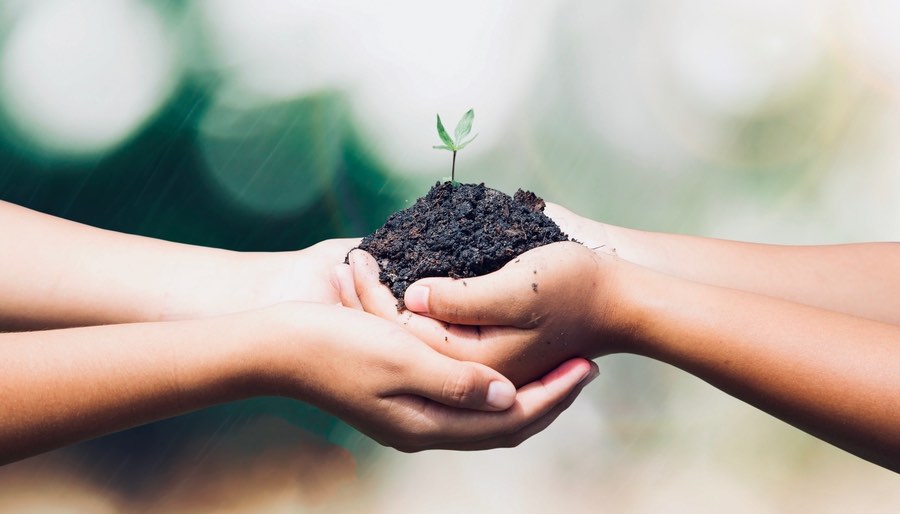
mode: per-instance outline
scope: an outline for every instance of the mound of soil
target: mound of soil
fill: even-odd
[[[544,201],[531,192],[517,191],[514,197],[480,184],[453,184],[445,182],[436,184],[425,197],[420,198],[409,208],[392,214],[381,228],[363,239],[359,247],[374,256],[381,268],[380,281],[389,287],[398,301],[398,308],[403,308],[403,294],[410,284],[423,277],[442,277],[463,278],[483,275],[495,271],[520,254],[537,247],[555,242],[565,241],[569,239],[550,218],[543,214]]]

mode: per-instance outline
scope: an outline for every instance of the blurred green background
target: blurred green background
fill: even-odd
[[[680,0],[529,1],[387,2],[268,1],[0,0],[0,199],[96,226],[182,242],[242,250],[294,250],[326,238],[365,235],[448,173],[449,155],[435,151],[434,113],[453,120],[473,106],[479,139],[460,155],[457,177],[511,192],[520,186],[590,217],[637,228],[767,242],[820,243],[897,238],[900,231],[900,32],[900,5],[895,2]],[[900,478],[834,449],[672,368],[626,355],[600,359],[602,375],[555,425],[519,448],[474,454],[441,452],[407,455],[385,450],[324,413],[293,401],[262,399],[226,405],[139,428],[0,468],[0,511],[5,512],[847,512],[895,512],[900,506]]]

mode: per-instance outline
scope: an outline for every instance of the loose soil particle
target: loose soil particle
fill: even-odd
[[[359,247],[373,255],[381,268],[380,281],[389,287],[398,301],[398,308],[403,308],[403,294],[410,284],[423,277],[442,277],[463,278],[487,274],[499,269],[518,255],[534,248],[555,242],[568,241],[567,237],[553,221],[543,213],[545,202],[533,193],[520,190],[512,197],[480,184],[453,184],[445,182],[436,184],[425,197],[420,198],[409,208],[392,214],[381,228],[363,239]],[[537,293],[537,284],[532,287]]]

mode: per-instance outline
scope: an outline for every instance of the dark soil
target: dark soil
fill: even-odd
[[[534,248],[555,242],[565,241],[569,239],[550,218],[543,214],[544,201],[531,192],[517,191],[514,197],[480,184],[459,184],[455,187],[449,182],[436,184],[425,197],[419,199],[409,208],[392,214],[381,228],[363,239],[359,247],[373,255],[381,267],[380,281],[389,287],[398,301],[398,308],[403,308],[403,294],[410,284],[423,277],[442,277],[465,278],[487,274],[499,269],[518,255]]]

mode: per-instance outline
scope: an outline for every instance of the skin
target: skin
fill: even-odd
[[[580,356],[591,358],[600,355],[584,346],[584,342],[592,339],[595,328],[583,322],[583,314],[574,304],[578,299],[593,295],[598,288],[574,274],[564,280],[549,276],[548,261],[531,259],[532,253],[527,253],[505,267],[505,279],[510,281],[497,294],[473,296],[469,287],[479,288],[483,278],[439,281],[440,289],[433,289],[432,305],[453,305],[430,318],[414,315],[410,310],[398,312],[391,292],[378,281],[378,263],[366,252],[355,250],[350,253],[350,266],[338,266],[335,272],[341,283],[342,304],[400,323],[438,351],[457,359],[481,362],[501,372],[516,384],[525,384],[544,374],[549,364]],[[553,246],[557,253],[564,253],[566,258],[583,259],[580,265],[592,265],[593,255],[589,252],[578,254],[579,247],[572,244]],[[407,294],[414,303],[407,308],[424,313],[416,307],[418,300]],[[542,303],[531,302],[536,297],[549,299]],[[532,283],[538,283],[538,293],[533,292]],[[421,284],[432,284],[427,278]]]
[[[900,268],[900,244],[894,242],[809,246],[769,245],[636,230],[602,223],[580,216],[556,204],[548,203],[545,212],[571,236],[602,253],[614,253],[625,260],[664,274],[699,283],[741,290],[893,324],[900,325]]]
[[[351,295],[341,286],[343,303],[403,323],[407,329],[447,355],[488,364],[518,380],[526,380],[552,364],[576,355],[589,358],[625,351],[675,365],[724,391],[830,443],[886,468],[900,472],[900,372],[900,327],[897,322],[899,283],[900,246],[884,243],[810,247],[761,245],[636,231],[597,223],[577,216],[555,205],[547,208],[565,231],[588,246],[563,242],[531,250],[496,273],[463,281],[431,278],[419,281],[406,292],[405,303],[411,312],[390,312],[388,291],[377,282],[377,264],[362,252],[353,251]]]
[[[582,358],[571,359],[517,391],[503,375],[482,364],[456,360],[438,353],[407,332],[377,317],[335,304],[339,298],[329,271],[356,241],[329,241],[298,252],[247,254],[183,245],[96,229],[0,202],[0,226],[10,244],[0,250],[0,316],[5,332],[0,334],[0,457],[0,465],[102,434],[221,403],[262,395],[279,395],[309,402],[340,417],[383,444],[405,451],[439,448],[471,450],[516,445],[547,426],[597,373],[596,365]]]
[[[5,239],[14,243],[0,247],[0,331],[27,330],[120,323],[185,319],[243,311],[284,301],[337,302],[338,297],[328,278],[330,268],[358,243],[359,239],[342,239],[326,241],[300,251],[269,253],[236,252],[176,243],[104,230],[50,216],[12,204],[0,201],[0,221]]]

